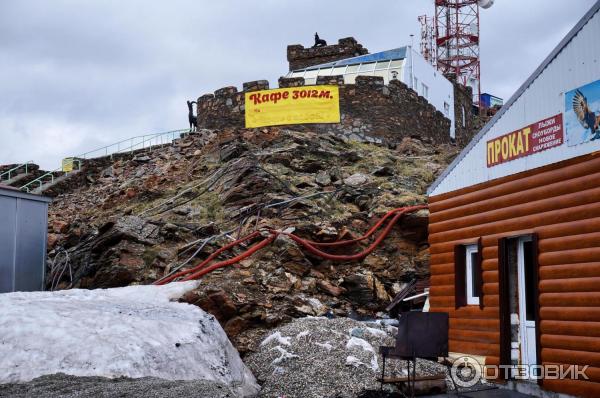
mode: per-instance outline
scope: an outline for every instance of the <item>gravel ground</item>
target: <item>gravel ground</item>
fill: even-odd
[[[135,379],[125,378],[111,379],[100,377],[79,377],[62,374],[56,374],[39,377],[27,383],[0,384],[0,397],[23,398],[90,398],[94,397],[111,398],[137,397],[152,398],[185,398],[189,397],[200,398],[232,398],[237,396],[227,386],[215,382],[201,381],[172,381],[154,378],[145,378]]]
[[[244,361],[258,380],[262,387],[260,397],[277,398],[343,398],[358,397],[370,390],[379,389],[379,383],[376,378],[381,374],[381,356],[377,353],[380,345],[394,345],[395,327],[356,321],[345,318],[332,319],[308,317],[295,320],[279,328],[270,331],[264,336],[257,352],[247,355]],[[433,362],[418,360],[417,365],[417,374],[430,375],[445,372],[445,367]],[[391,360],[386,362],[386,375],[398,375],[406,373],[405,365],[399,361]]]

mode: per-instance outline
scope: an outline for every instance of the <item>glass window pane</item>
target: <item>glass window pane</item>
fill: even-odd
[[[471,285],[472,283],[471,290],[472,294],[474,297],[478,297],[479,295],[478,281],[478,277],[476,274],[476,267],[474,266],[477,262],[477,252],[472,252],[471,255],[471,270],[472,274],[471,279]]]
[[[316,78],[316,77],[318,73],[318,69],[313,69],[315,70],[307,70],[305,76],[303,77],[308,78]]]
[[[402,67],[404,62],[404,60],[392,60],[389,67],[391,68],[395,68]]]
[[[321,76],[329,76],[331,73],[332,68],[323,68],[318,71],[318,75]]]
[[[388,84],[389,80],[389,71],[386,69],[382,70],[377,70],[373,72],[373,75],[376,76],[380,76],[384,78],[384,84]]]
[[[375,67],[375,63],[374,62],[372,63],[361,64],[359,70],[361,72],[373,71]]]
[[[346,73],[350,73],[357,72],[359,67],[359,65],[348,65],[346,72]]]
[[[526,316],[526,320],[535,320],[535,293],[536,291],[534,270],[535,263],[533,245],[534,244],[530,241],[523,242],[525,283],[525,296]]]
[[[346,67],[347,66],[342,66],[338,67],[334,67],[332,71],[332,75],[343,75],[345,71]]]
[[[316,84],[316,77],[314,78],[305,78],[305,84],[308,85],[312,85]]]
[[[305,72],[304,70],[300,71],[293,72],[292,77],[303,77]]]
[[[347,74],[344,76],[345,84],[354,84],[357,76],[359,75],[357,74],[353,73],[355,74]]]
[[[383,69],[387,69],[390,63],[390,61],[388,60],[384,61],[381,61],[377,62],[375,70]]]

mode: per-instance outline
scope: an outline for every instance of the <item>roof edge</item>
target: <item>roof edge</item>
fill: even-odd
[[[9,187],[4,186],[0,186],[0,196],[10,197],[14,198],[30,200],[35,201],[48,203],[53,202],[51,198],[46,196],[28,193],[20,191],[20,190]]]
[[[395,48],[376,52],[347,58],[339,59],[340,60],[325,63],[316,65],[308,66],[304,68],[300,68],[292,71],[291,72],[303,70],[312,70],[324,67],[334,67],[338,63],[343,61],[345,62],[360,58],[371,56],[388,52],[396,51],[404,49],[406,54],[407,53],[410,46],[402,46]],[[405,59],[407,55],[403,57],[398,59]]]
[[[464,158],[492,127],[512,106],[521,96],[525,91],[541,74],[566,46],[600,9],[600,0],[597,1],[560,42],[528,78],[510,98],[506,103],[473,138],[469,143],[450,164],[435,181],[431,184],[427,190],[427,195],[430,195]]]

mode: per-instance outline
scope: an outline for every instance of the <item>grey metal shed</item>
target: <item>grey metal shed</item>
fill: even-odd
[[[20,191],[0,186],[0,293],[19,291],[32,291],[43,290],[46,258],[48,204],[52,199],[42,196],[24,193]]]

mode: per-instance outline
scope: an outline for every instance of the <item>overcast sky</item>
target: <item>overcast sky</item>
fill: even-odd
[[[74,155],[133,136],[187,127],[187,100],[230,84],[240,88],[244,81],[268,79],[274,88],[278,77],[287,72],[286,45],[293,44],[311,45],[315,30],[330,43],[336,43],[338,38],[353,36],[372,53],[409,44],[411,32],[418,46],[419,25],[416,16],[433,12],[433,0],[358,1],[354,0],[244,0],[196,1],[66,0],[0,0],[0,164],[34,160],[47,169],[58,168],[61,158]],[[491,9],[481,11],[481,34],[482,90],[507,99],[593,4],[596,0],[497,0]]]

